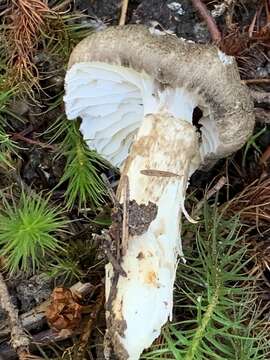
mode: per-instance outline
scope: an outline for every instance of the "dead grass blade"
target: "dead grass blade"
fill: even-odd
[[[246,187],[240,194],[231,201],[228,207],[228,213],[239,213],[242,221],[243,222],[250,225],[261,226],[269,226],[270,220],[270,178],[268,177],[261,181],[258,179],[251,184]]]

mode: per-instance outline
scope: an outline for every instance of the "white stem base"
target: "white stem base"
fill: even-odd
[[[129,232],[127,246],[124,252],[121,265],[128,277],[119,276],[118,281],[113,281],[115,274],[110,264],[106,267],[107,277],[106,281],[107,303],[108,335],[113,345],[117,357],[122,360],[137,360],[145,348],[149,347],[159,335],[162,327],[172,316],[173,298],[173,289],[177,264],[177,256],[182,254],[180,238],[180,224],[181,210],[184,211],[184,201],[190,167],[194,168],[199,153],[198,146],[198,139],[195,128],[187,122],[177,119],[166,113],[145,116],[141,126],[124,167],[118,191],[118,198],[122,203],[125,186],[124,179],[128,178],[129,184],[129,199],[136,201],[130,203],[129,216]],[[110,296],[114,289],[114,297]]]

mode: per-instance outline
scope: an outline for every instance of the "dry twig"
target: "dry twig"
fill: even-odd
[[[46,330],[32,336],[31,343],[29,338],[29,347],[35,349],[37,344],[40,347],[51,345],[69,338],[75,335],[81,334],[83,327],[83,320],[79,327],[70,332],[64,331]],[[23,325],[23,326],[29,330],[34,330],[44,325],[45,321],[46,311],[51,300],[47,300],[33,309],[27,313],[21,315],[19,320]],[[80,281],[71,287],[72,292],[75,296],[79,298],[83,298],[87,296],[93,290],[93,286],[89,283],[82,284]],[[17,359],[16,353],[9,346],[7,341],[1,341],[0,348],[0,353],[3,358],[9,360]],[[6,328],[0,331],[0,338],[8,336],[10,332],[8,328],[4,326]],[[42,359],[38,357],[33,357],[28,353],[25,357],[21,357],[19,360]],[[1,289],[1,280],[0,282],[0,291]],[[88,309],[88,306],[84,307]]]
[[[127,175],[123,179],[124,183],[123,202],[123,213],[122,232],[122,242],[121,246],[122,252],[122,257],[126,254],[128,246],[129,230],[129,180]]]
[[[93,239],[96,240],[101,243],[103,248],[106,256],[108,260],[111,264],[114,270],[122,276],[124,277],[128,276],[120,264],[120,259],[119,259],[114,255],[112,249],[111,251],[112,245],[112,240],[108,232],[104,231],[103,231],[102,235],[94,234],[93,235]]]
[[[123,0],[122,4],[121,13],[120,19],[119,21],[119,25],[121,26],[125,25],[127,13],[128,8],[128,4],[129,0]]]
[[[42,148],[46,148],[51,150],[55,150],[56,149],[54,145],[41,142],[42,141],[31,139],[26,137],[20,133],[17,133],[12,136],[13,141],[14,140],[19,140],[32,145],[36,145],[41,147]]]
[[[46,321],[46,311],[51,300],[47,300],[42,303],[31,310],[21,315],[20,316],[20,321],[22,324],[23,328],[27,329],[27,331],[31,331],[43,326]],[[90,283],[84,283],[78,282],[71,287],[72,292],[76,294],[79,298],[81,296],[85,296],[92,291],[92,287]],[[3,321],[1,324],[0,335],[1,342],[3,338],[10,336],[10,330],[7,323],[6,325]]]
[[[103,180],[106,186],[108,194],[111,200],[114,207],[118,206],[119,204],[119,203],[113,190],[112,186],[109,181],[107,177],[103,172],[101,175],[101,177]]]
[[[270,84],[270,78],[257,78],[255,79],[249,79],[241,80],[242,83],[247,84]]]
[[[260,161],[261,164],[265,166],[266,166],[268,161],[270,157],[270,146],[268,146],[261,156]]]
[[[197,205],[195,211],[195,213],[199,213],[198,212],[203,206],[204,202],[210,198],[218,192],[219,192],[222,187],[226,184],[227,180],[225,176],[221,176],[221,177],[214,186],[210,188],[207,192],[205,196]]]
[[[217,25],[215,21],[208,10],[205,4],[203,4],[201,0],[191,0],[194,7],[199,13],[202,18],[206,23],[209,31],[214,42],[218,43],[221,41],[222,37]]]
[[[0,272],[0,302],[1,306],[7,313],[9,320],[9,324],[11,331],[11,342],[12,346],[16,352],[20,360],[24,360],[30,355],[29,352],[30,339],[26,334],[23,328],[20,320],[18,315],[18,311],[13,304],[10,298],[8,290],[2,274]]]
[[[84,360],[85,358],[85,354],[93,328],[93,327],[102,308],[104,304],[105,295],[104,291],[106,290],[102,287],[102,288],[94,306],[91,308],[91,312],[89,316],[89,319],[83,328],[82,331],[80,338],[80,341],[76,357],[77,360]]]
[[[207,200],[218,192],[219,192],[221,188],[225,185],[227,180],[225,176],[221,176],[221,177],[213,187],[209,189],[209,190],[206,194],[206,200]]]

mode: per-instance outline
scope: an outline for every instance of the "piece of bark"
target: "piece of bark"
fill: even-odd
[[[29,353],[30,338],[25,332],[23,325],[19,317],[17,309],[12,302],[9,294],[8,289],[2,274],[0,272],[0,304],[3,310],[5,310],[8,316],[8,325],[10,330],[11,344],[17,354],[19,359],[24,360]]]
[[[32,336],[31,344],[29,342],[29,349],[31,350],[36,349],[37,344],[42,347],[67,339],[70,337],[81,333],[83,324],[72,332],[57,332],[51,329],[43,331],[39,333]],[[51,301],[47,300],[30,311],[24,314],[19,317],[23,327],[29,331],[34,330],[38,327],[43,326],[46,322],[46,310]],[[5,360],[13,360],[17,359],[17,355],[15,351],[10,346],[8,341],[4,341],[0,346],[0,360],[2,360],[1,357]],[[76,296],[80,297],[80,296],[84,297],[92,291],[93,287],[90,283],[82,284],[80,281],[71,287],[71,289]],[[8,328],[8,324],[3,324],[0,333],[0,338],[7,337],[10,335],[10,331]]]
[[[33,309],[19,316],[21,322],[23,327],[24,328],[28,331],[30,331],[41,327],[45,324],[46,320],[45,315],[48,304],[49,306],[49,302],[47,299],[46,301],[37,306]],[[6,321],[1,324],[0,335],[0,339],[7,337],[10,335],[10,330],[8,325],[8,321]]]
[[[23,327],[29,332],[38,328],[42,327],[46,322],[46,311],[51,300],[47,300],[42,303],[31,310],[19,316],[21,322]],[[82,284],[80,281],[71,287],[71,290],[77,294],[82,294],[87,295],[92,289],[92,285],[88,283]],[[10,336],[10,332],[7,320],[1,324],[0,335],[0,339]]]

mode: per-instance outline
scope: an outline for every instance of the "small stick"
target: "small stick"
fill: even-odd
[[[128,176],[125,176],[123,180],[124,180],[123,203],[123,212],[122,231],[122,243],[121,241],[122,247],[122,256],[126,255],[128,245],[129,229],[129,200],[130,196],[129,185],[129,181]]]
[[[105,247],[105,252],[107,257],[113,268],[117,273],[123,277],[127,277],[127,275],[123,268],[122,267],[118,262],[114,256],[113,255],[108,246]]]
[[[206,200],[207,200],[215,194],[226,184],[227,180],[225,176],[221,176],[221,177],[214,186],[210,189],[209,190],[206,195]]]
[[[246,84],[258,84],[263,83],[270,84],[270,78],[258,78],[256,79],[251,79],[241,80],[241,83]]]
[[[11,342],[12,346],[16,352],[20,360],[24,360],[30,355],[29,351],[30,339],[26,334],[22,326],[21,322],[19,318],[18,311],[13,304],[10,298],[8,290],[2,274],[0,272],[0,302],[1,306],[7,313],[11,330]]]
[[[27,138],[23,135],[19,133],[12,135],[12,139],[16,141],[17,140],[19,140],[28,143],[28,144],[37,145],[43,148],[47,148],[53,150],[55,150],[55,146],[53,145],[44,143],[37,140],[32,140],[34,139]]]
[[[255,14],[251,23],[248,29],[248,33],[250,38],[252,38],[252,34],[253,34],[257,18],[258,18],[258,9],[255,13]]]
[[[260,161],[261,164],[265,166],[267,165],[267,161],[269,160],[270,156],[270,146],[268,146],[261,156]]]
[[[120,205],[119,204],[119,203],[110,183],[107,177],[103,172],[101,175],[101,177],[105,184],[107,188],[108,194],[114,206]]]
[[[120,19],[119,22],[119,26],[121,26],[125,25],[127,13],[128,5],[129,0],[123,0],[122,4],[121,13]]]
[[[108,234],[104,231],[102,235],[93,234],[94,241],[95,240],[100,241],[103,246],[104,251],[107,258],[111,264],[114,270],[119,274],[124,277],[128,276],[127,275],[126,273],[115,257],[110,249],[111,241],[110,235]]]
[[[50,303],[50,300],[46,300],[34,308],[23,314],[19,316],[21,325],[29,332],[38,328],[42,328],[46,321],[46,314],[47,308]],[[90,283],[83,283],[79,282],[71,286],[71,291],[78,297],[84,297],[92,291],[92,287]],[[10,336],[10,330],[8,326],[8,321],[2,322],[1,321],[0,338],[0,344],[3,342],[3,338]],[[1,345],[0,347],[0,355],[1,353]]]
[[[195,211],[196,214],[203,206],[205,200],[207,200],[220,190],[227,182],[227,178],[225,176],[221,176],[221,177],[213,187],[207,191],[205,198],[200,201],[197,205]]]
[[[215,21],[208,10],[205,4],[203,4],[201,0],[191,0],[194,8],[197,10],[202,18],[206,23],[209,31],[214,42],[218,43],[221,41],[222,37],[220,32]]]
[[[227,0],[227,11],[225,15],[225,21],[228,28],[228,29],[232,29],[233,27],[233,21],[234,5],[234,0]]]
[[[80,341],[77,352],[76,357],[77,360],[84,360],[85,358],[85,354],[87,347],[89,344],[89,339],[91,335],[93,328],[94,325],[97,319],[99,313],[104,303],[104,288],[102,288],[100,293],[97,298],[96,302],[93,306],[89,315],[89,319],[83,328],[82,331],[80,338]]]

